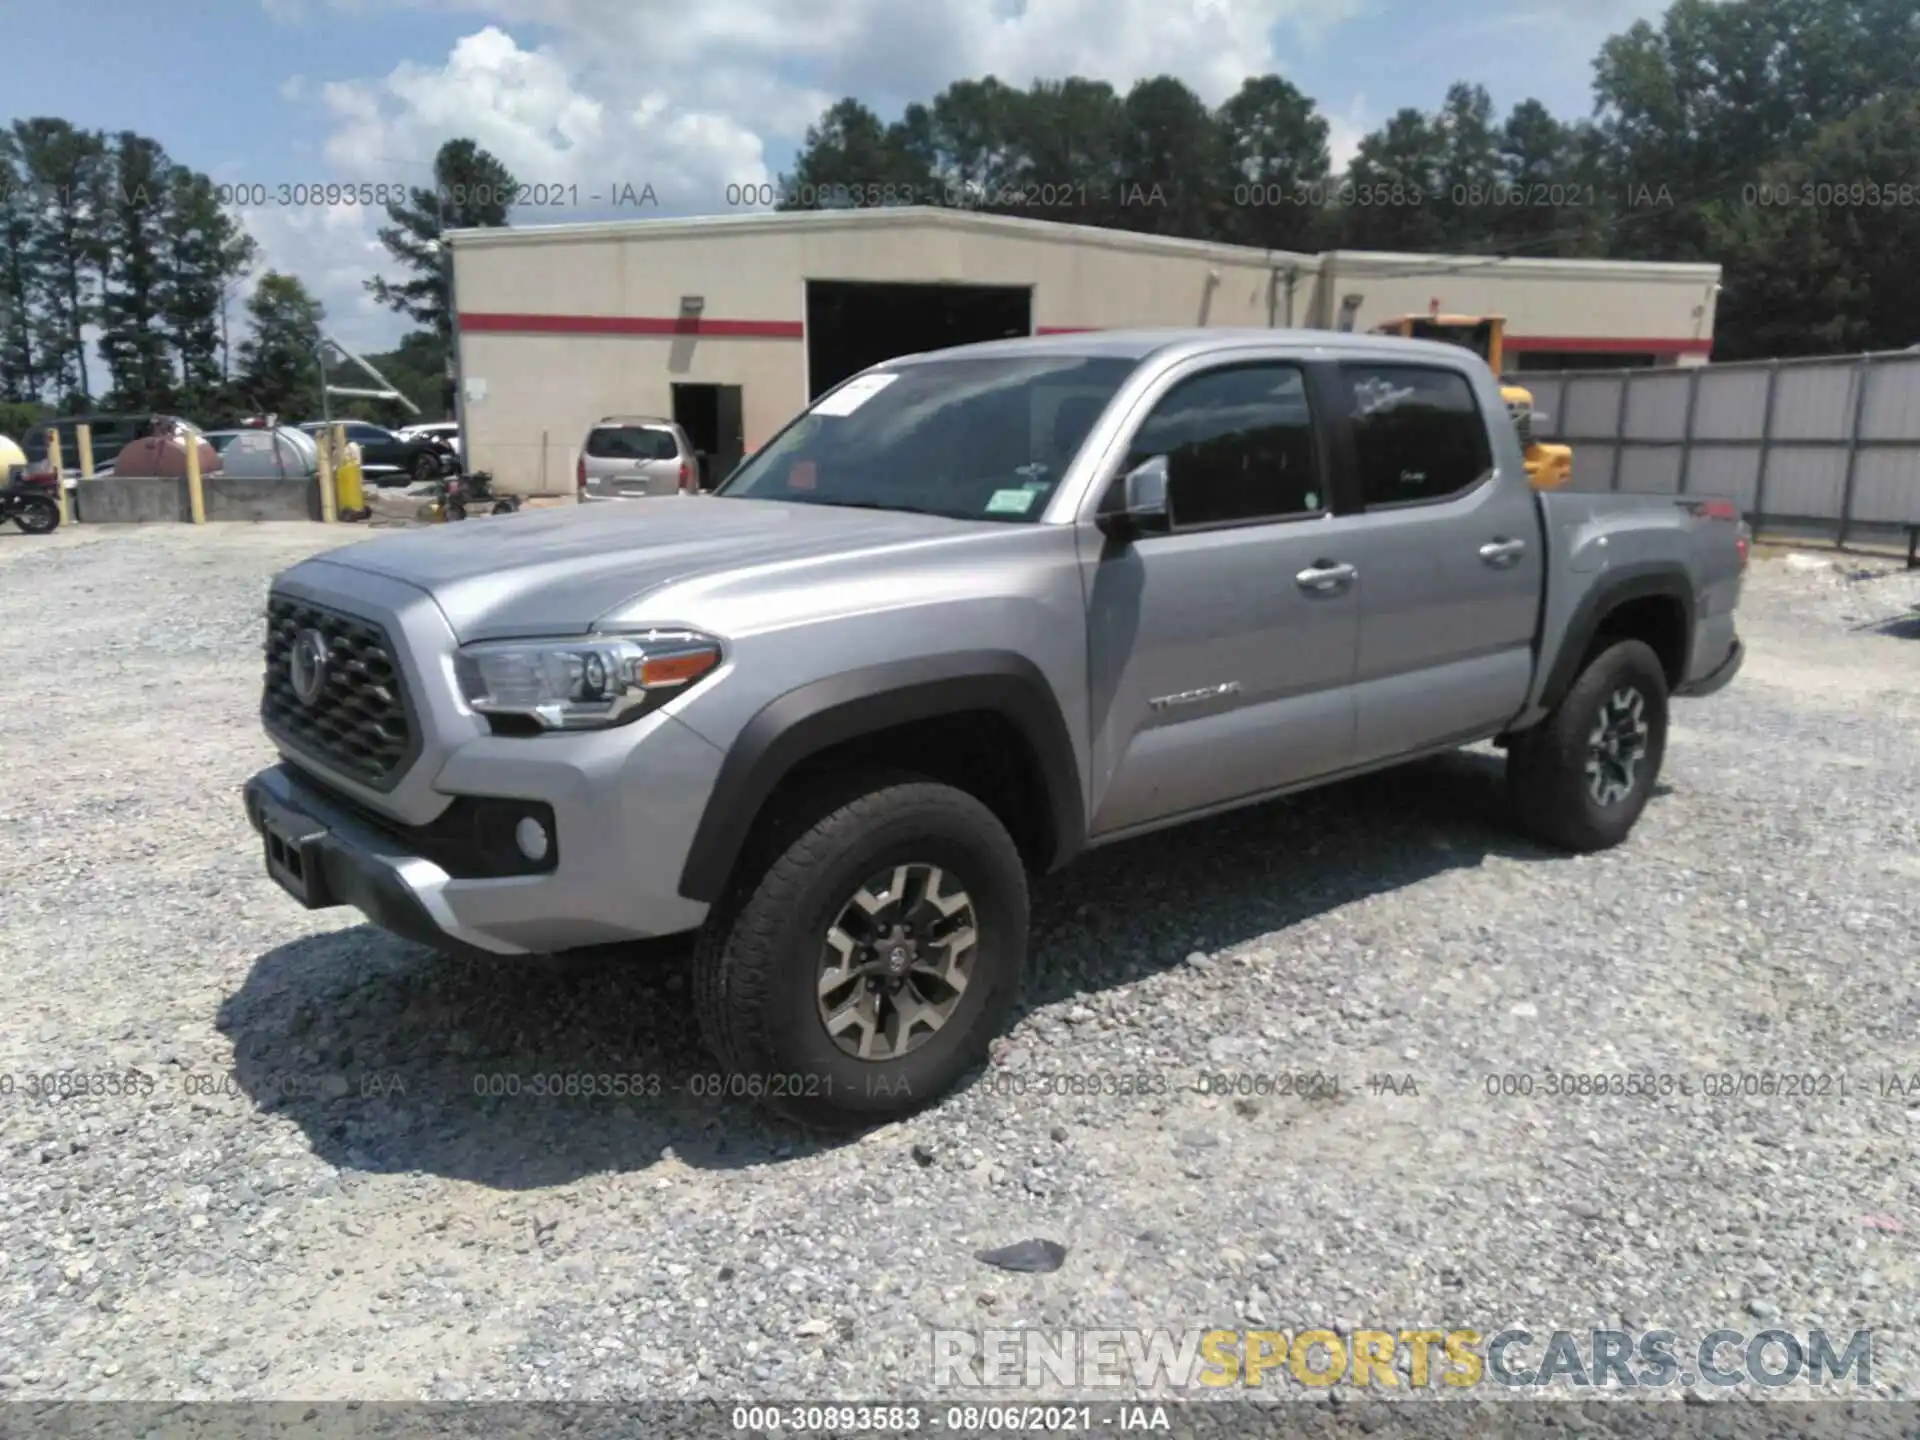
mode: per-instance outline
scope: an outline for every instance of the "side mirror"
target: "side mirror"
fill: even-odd
[[[1163,532],[1170,528],[1169,469],[1165,456],[1154,456],[1125,474],[1118,485],[1109,492],[1109,506],[1097,518],[1104,533],[1118,538]]]

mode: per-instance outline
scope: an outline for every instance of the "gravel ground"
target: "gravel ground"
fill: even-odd
[[[1920,620],[1920,577],[1759,559],[1745,607],[1748,669],[1722,696],[1679,708],[1663,790],[1626,847],[1596,858],[1549,857],[1509,836],[1491,759],[1470,753],[1094,855],[1038,889],[1030,1005],[978,1084],[910,1122],[829,1144],[691,1091],[704,1072],[677,966],[579,960],[478,964],[441,959],[331,912],[304,913],[265,879],[237,791],[271,753],[255,722],[260,607],[270,574],[330,541],[312,526],[0,534],[0,816],[6,985],[0,1074],[18,1077],[0,1107],[0,1392],[16,1399],[419,1399],[932,1396],[930,1327],[1417,1328],[1874,1329],[1876,1393],[1911,1394],[1920,1294],[1913,1138],[1920,1098],[1881,1093],[1885,1075],[1920,1077],[1911,963],[1920,922]],[[1486,1076],[1545,1072],[1845,1072],[1849,1097],[1490,1099]],[[555,1071],[661,1075],[668,1092],[640,1100],[476,1097],[475,1075]],[[1198,1095],[1200,1075],[1337,1075],[1337,1097]],[[151,1094],[36,1099],[26,1076],[141,1070]],[[1006,1274],[973,1252],[1033,1235],[1070,1247],[1056,1274]],[[1046,1075],[1143,1082],[1146,1096],[1039,1094]]]

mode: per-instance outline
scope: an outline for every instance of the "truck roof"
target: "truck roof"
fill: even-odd
[[[1472,354],[1461,347],[1444,342],[1305,328],[1213,327],[1168,327],[1071,332],[995,340],[894,358],[884,364],[920,363],[949,358],[982,358],[1039,355],[1081,355],[1143,360],[1147,356],[1174,349],[1197,353],[1255,345],[1312,351],[1330,351],[1357,357],[1429,361]]]

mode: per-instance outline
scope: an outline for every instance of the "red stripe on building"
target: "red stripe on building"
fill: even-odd
[[[722,338],[803,339],[806,331],[803,322],[717,319],[698,317],[547,315],[479,312],[461,314],[459,322],[462,331],[483,333],[665,336],[694,335]],[[1712,340],[1645,337],[1557,337],[1508,335],[1504,347],[1513,352],[1558,352],[1666,355],[1711,355]],[[1097,333],[1104,327],[1052,326],[1036,326],[1039,335]]]
[[[461,313],[459,327],[466,332],[546,334],[663,336],[690,335],[733,338],[801,339],[805,334],[802,322],[712,319],[701,317],[601,316],[493,313]]]
[[[1505,348],[1513,351],[1672,355],[1711,355],[1712,339],[1632,338],[1509,336],[1505,340]]]

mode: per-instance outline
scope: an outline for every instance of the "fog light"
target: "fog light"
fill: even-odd
[[[521,853],[530,863],[541,863],[549,852],[550,841],[545,827],[535,818],[528,816],[519,821],[514,831],[516,844]]]

